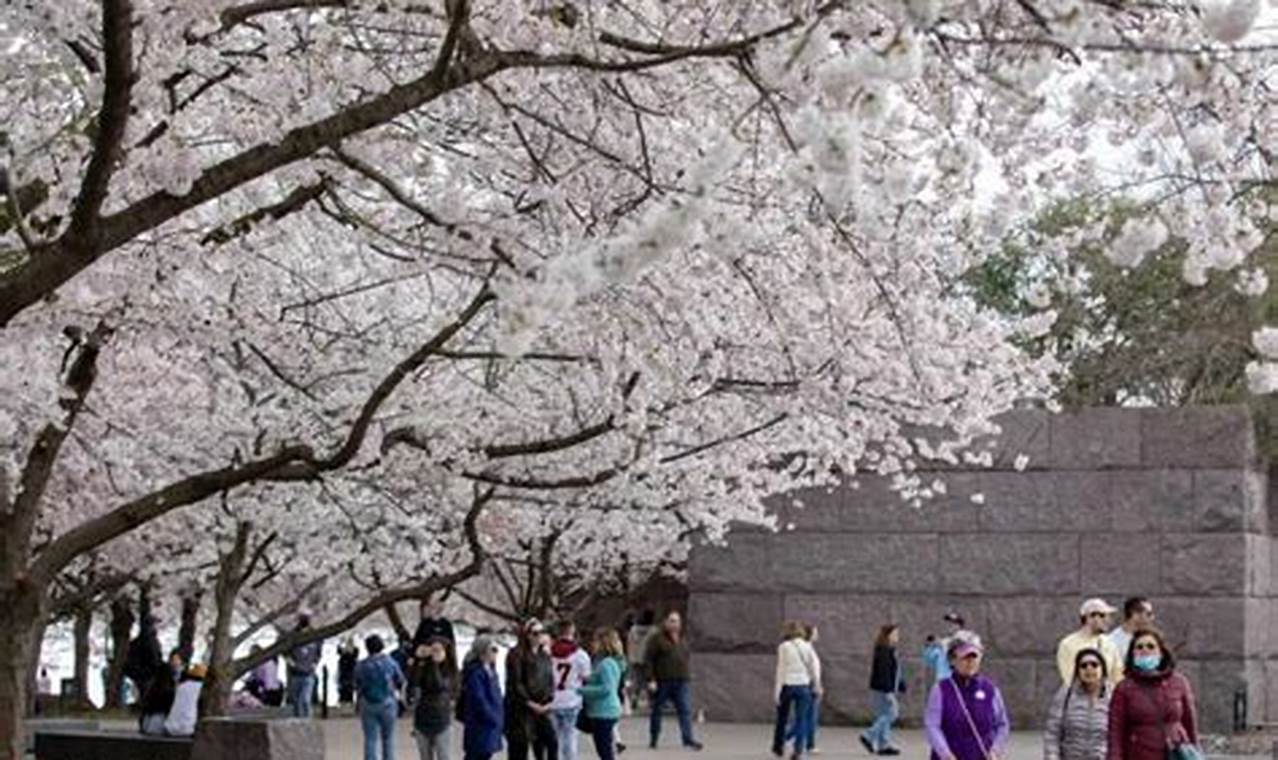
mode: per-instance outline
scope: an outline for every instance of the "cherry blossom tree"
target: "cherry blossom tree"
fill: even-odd
[[[671,515],[714,540],[738,520],[766,522],[763,497],[867,467],[908,477],[917,456],[954,457],[1014,400],[1047,392],[1051,362],[1027,357],[1011,340],[1050,325],[1050,312],[1015,321],[990,314],[963,294],[959,279],[1050,195],[1109,192],[1099,140],[1132,157],[1119,182],[1144,188],[1145,214],[1187,242],[1185,276],[1243,265],[1269,209],[1259,189],[1272,183],[1274,49],[1253,34],[1259,0],[1128,4],[1104,0],[634,2],[258,0],[7,3],[2,11],[3,213],[0,232],[0,603],[9,611],[11,635],[0,641],[0,741],[17,757],[26,672],[54,580],[89,551],[105,551],[188,505],[245,500],[214,553],[249,564],[279,516],[258,489],[331,487],[370,474],[374,485],[348,491],[352,510],[403,506],[405,493],[451,494],[439,510],[409,509],[416,527],[484,498],[473,532],[499,544],[520,533],[514,497]],[[1163,237],[1153,228],[1124,236],[1130,260]],[[953,441],[923,445],[908,433],[922,425],[952,431]],[[357,560],[353,546],[335,545],[333,560]]]

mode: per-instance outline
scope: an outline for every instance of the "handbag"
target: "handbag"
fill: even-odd
[[[964,698],[956,683],[951,678],[947,681],[954,691],[967,722],[976,740],[982,756],[985,760],[990,760],[991,755],[985,744],[983,739],[968,709]]]
[[[593,734],[594,730],[594,720],[587,715],[584,708],[578,712],[576,723],[577,730],[589,734]]]
[[[1186,742],[1167,749],[1165,754],[1166,760],[1206,760],[1205,754],[1199,746],[1190,742]],[[1165,710],[1152,695],[1153,687],[1140,687],[1140,691],[1153,708],[1158,721],[1159,727],[1166,743],[1169,739],[1165,719]]]

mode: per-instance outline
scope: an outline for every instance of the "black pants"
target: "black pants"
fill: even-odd
[[[591,731],[594,744],[599,760],[615,760],[616,756],[615,736],[614,731],[617,721],[613,720],[591,719]]]
[[[508,760],[528,760],[530,748],[535,760],[557,760],[557,743],[553,726],[549,719],[535,716],[522,717],[525,723],[523,732],[512,732],[508,738]]]

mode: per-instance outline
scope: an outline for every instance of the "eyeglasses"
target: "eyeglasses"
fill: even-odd
[[[1079,663],[1079,669],[1099,669],[1101,666],[1101,662],[1089,660]]]

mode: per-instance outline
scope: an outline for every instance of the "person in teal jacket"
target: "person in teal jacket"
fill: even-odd
[[[626,667],[625,651],[618,633],[614,628],[602,628],[595,632],[591,647],[594,658],[594,664],[588,680],[579,690],[584,702],[584,709],[599,760],[615,760],[617,754],[616,750],[615,729],[623,711],[619,694]]]

